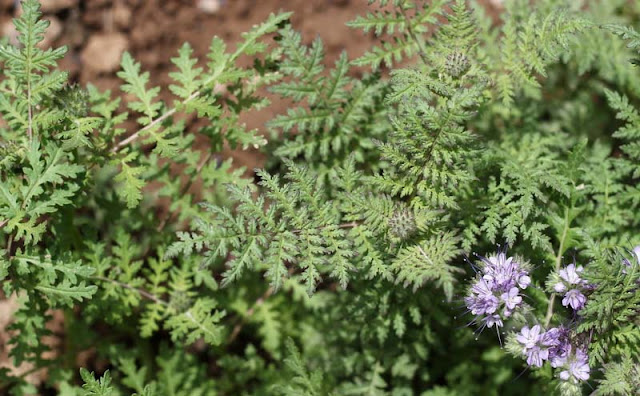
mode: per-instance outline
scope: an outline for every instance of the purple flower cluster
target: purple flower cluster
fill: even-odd
[[[527,358],[527,363],[532,366],[541,367],[544,361],[550,361],[552,367],[560,367],[566,359],[571,348],[568,337],[569,333],[567,329],[563,328],[553,328],[547,331],[543,331],[540,325],[536,325],[530,328],[526,325],[516,337],[516,339],[523,347],[523,353]]]
[[[488,327],[503,327],[502,319],[511,316],[514,310],[522,305],[522,297],[520,291],[526,289],[531,282],[528,272],[519,262],[512,257],[507,257],[504,251],[487,258],[481,258],[482,264],[478,272],[479,276],[471,287],[469,295],[464,300],[466,305],[470,312],[478,318]]]
[[[497,331],[503,325],[503,320],[510,317],[519,308],[523,306],[523,292],[531,283],[527,263],[513,257],[507,257],[506,252],[500,252],[488,257],[481,257],[481,264],[476,269],[477,275],[464,300],[467,308],[476,317],[474,321],[482,323],[482,328],[495,326]],[[562,326],[551,328],[545,331],[539,324],[532,327],[525,326],[515,335],[514,352],[521,351],[530,366],[541,368],[546,361],[558,371],[558,376],[561,380],[575,383],[588,380],[590,372],[586,347],[572,338],[574,334],[567,328]],[[583,293],[592,288],[581,276],[584,267],[571,264],[552,275],[550,283],[554,291],[563,295],[562,304],[570,307],[576,312],[586,305],[586,297]],[[640,246],[636,253],[640,261]]]
[[[571,379],[575,383],[589,379],[590,369],[588,363],[588,357],[584,348],[574,348],[571,343],[569,329],[562,327],[552,328],[544,332],[540,325],[536,325],[531,328],[527,326],[523,327],[520,333],[516,337],[517,342],[523,346],[523,353],[526,357],[527,363],[532,366],[541,367],[545,361],[549,361],[551,366],[555,368],[563,368],[559,375],[561,379],[567,381]]]
[[[574,311],[578,311],[583,308],[586,302],[586,297],[582,292],[587,286],[587,282],[580,277],[580,275],[584,270],[582,266],[577,266],[574,264],[570,264],[565,268],[560,270],[558,273],[560,280],[557,281],[553,287],[554,291],[558,293],[564,293],[564,297],[562,300],[562,306],[570,306]]]

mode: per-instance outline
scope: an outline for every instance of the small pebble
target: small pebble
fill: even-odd
[[[125,29],[129,27],[131,22],[132,13],[129,7],[122,3],[117,2],[113,9],[113,19],[116,26],[121,29]]]
[[[208,14],[212,14],[216,13],[221,9],[223,1],[221,0],[198,0],[197,7],[202,11]]]
[[[54,13],[64,9],[75,7],[78,3],[78,0],[40,0],[41,4],[41,11],[45,13]]]
[[[84,67],[88,68],[95,72],[112,72],[119,69],[121,57],[128,46],[128,42],[126,36],[120,33],[110,33],[106,34],[96,34],[91,36],[81,55]]]

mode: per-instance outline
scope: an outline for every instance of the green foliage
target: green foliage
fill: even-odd
[[[358,59],[343,53],[328,67],[321,38],[308,43],[289,23],[290,13],[273,14],[244,34],[233,49],[216,36],[201,59],[188,43],[166,59],[172,63],[168,86],[160,86],[129,52],[122,56],[118,93],[70,84],[56,64],[66,50],[40,48],[48,22],[42,20],[37,0],[26,0],[15,24],[20,35],[17,46],[0,40],[0,276],[3,297],[17,301],[9,324],[11,362],[47,371],[43,384],[31,384],[28,376],[0,369],[0,393],[82,395],[498,395],[581,394],[593,385],[595,395],[632,394],[638,387],[640,272],[635,247],[639,245],[640,75],[634,67],[638,62],[640,9],[630,1],[506,0],[498,21],[477,1],[370,0],[371,10],[348,24],[380,39]],[[472,270],[464,260],[473,251],[490,254],[498,244],[508,244],[510,254],[532,264],[525,309],[504,320],[505,351],[491,331],[473,335],[462,307]],[[588,383],[561,380],[548,366],[523,371],[522,349],[514,333],[531,324],[569,327],[575,342],[589,346],[590,376]],[[562,296],[553,289],[561,268],[573,261],[584,267],[586,306],[576,313],[561,304]],[[267,123],[270,139],[240,123],[253,111],[269,106],[266,92],[292,104]],[[227,149],[265,149],[265,169],[256,169],[254,181],[225,154]],[[51,329],[52,317],[63,323],[62,329]],[[53,349],[47,337],[63,339]]]
[[[382,137],[388,125],[383,99],[387,91],[387,83],[381,80],[380,74],[368,74],[359,79],[352,78],[353,66],[343,51],[330,72],[324,73],[324,50],[322,42],[318,37],[309,47],[301,44],[302,36],[288,26],[279,31],[279,41],[283,49],[284,59],[280,60],[279,69],[288,78],[272,87],[271,91],[287,99],[293,100],[296,105],[289,108],[286,114],[279,115],[268,123],[275,132],[281,132],[281,137],[274,140],[273,149],[276,158],[305,161],[320,177],[319,182],[325,183],[335,167],[340,166],[351,156],[364,165],[376,164],[376,158],[371,150],[374,140]]]
[[[611,107],[618,111],[617,118],[626,122],[626,125],[617,130],[612,136],[622,140],[626,143],[620,147],[628,157],[628,161],[624,161],[626,166],[632,174],[632,177],[637,178],[640,174],[640,168],[638,164],[640,160],[640,145],[637,144],[640,137],[640,116],[635,108],[629,102],[627,97],[611,91],[605,91],[608,100]]]
[[[454,209],[458,207],[455,195],[457,191],[465,188],[472,178],[467,158],[473,155],[474,135],[465,127],[465,122],[473,116],[475,109],[482,105],[488,80],[486,71],[480,61],[476,48],[477,35],[473,28],[473,19],[462,1],[452,6],[452,13],[447,15],[449,21],[436,35],[443,38],[434,42],[432,50],[437,56],[421,58],[425,63],[414,69],[395,70],[392,81],[392,92],[386,97],[389,104],[398,103],[398,114],[392,118],[393,131],[388,140],[379,144],[382,157],[392,165],[380,175],[375,176],[372,181],[383,190],[395,196],[406,197],[414,207]]]
[[[271,82],[276,76],[266,68],[243,70],[234,64],[241,55],[256,55],[266,51],[266,45],[258,40],[264,35],[273,32],[277,26],[288,18],[289,14],[271,15],[268,20],[245,35],[244,40],[235,52],[228,54],[223,42],[217,37],[212,40],[208,56],[207,70],[193,67],[199,60],[191,58],[191,49],[187,44],[180,49],[179,56],[172,59],[178,70],[169,74],[176,83],[169,86],[169,90],[176,96],[172,107],[157,99],[161,87],[148,88],[149,72],[141,72],[139,63],[135,62],[129,52],[122,56],[122,71],[117,74],[124,82],[121,89],[136,98],[127,103],[128,108],[140,115],[137,120],[141,127],[138,131],[111,147],[112,162],[122,169],[116,180],[124,185],[118,192],[130,208],[137,206],[142,198],[141,189],[145,185],[143,176],[150,164],[141,161],[138,155],[139,151],[132,151],[129,144],[135,142],[154,146],[153,153],[163,158],[172,159],[191,142],[181,123],[172,123],[172,117],[179,112],[190,113],[197,112],[198,116],[207,118],[216,125],[203,131],[205,135],[211,135],[212,143],[219,151],[222,134],[233,148],[239,144],[245,149],[250,146],[257,147],[266,143],[262,137],[256,136],[255,131],[247,131],[237,124],[239,110],[265,105],[265,101],[252,97],[258,85]],[[215,88],[221,84],[226,84],[229,90],[238,100],[224,98]],[[247,85],[243,81],[258,81]]]
[[[85,383],[83,387],[84,392],[83,393],[84,396],[109,396],[113,394],[113,388],[110,386],[111,382],[111,378],[107,369],[103,376],[96,380],[93,373],[89,373],[86,369],[82,368],[80,372],[82,378]]]
[[[248,269],[254,269],[262,264],[268,267],[266,274],[273,288],[278,289],[289,275],[286,263],[293,263],[297,267],[309,293],[314,291],[323,274],[336,279],[345,288],[349,278],[349,273],[355,269],[350,261],[355,253],[346,237],[346,225],[340,224],[340,213],[335,211],[329,203],[322,203],[325,193],[323,189],[315,188],[315,181],[304,168],[289,163],[289,174],[290,184],[281,187],[279,178],[260,171],[261,185],[268,191],[255,202],[249,190],[229,185],[230,197],[238,203],[239,214],[234,216],[228,209],[211,206],[206,207],[212,216],[207,222],[197,221],[194,225],[201,234],[184,233],[178,234],[181,241],[174,244],[168,252],[169,256],[181,253],[191,254],[194,250],[208,249],[207,261],[230,254],[234,258],[226,263],[227,269],[223,275],[223,285],[236,280]],[[271,202],[265,209],[266,198]]]
[[[640,366],[637,359],[632,359],[630,355],[624,355],[621,361],[609,363],[605,365],[605,378],[601,380],[598,388],[596,392],[597,395],[622,395],[631,394],[640,387],[640,383],[638,381],[638,377]]]
[[[0,61],[4,63],[6,79],[2,82],[3,91],[0,95],[0,110],[4,114],[8,114],[8,120],[14,129],[18,127],[26,130],[27,138],[31,141],[34,133],[38,133],[61,116],[54,110],[45,110],[34,114],[35,108],[56,91],[62,88],[67,79],[67,73],[55,69],[57,62],[66,52],[66,47],[55,49],[41,50],[37,45],[44,40],[44,33],[50,22],[41,19],[40,5],[38,1],[29,0],[22,3],[23,9],[22,15],[13,22],[19,35],[18,40],[22,46],[0,45]]]
[[[415,291],[427,281],[435,281],[436,285],[442,287],[447,298],[450,302],[453,296],[453,285],[455,281],[454,273],[464,272],[459,268],[447,264],[459,255],[460,251],[457,247],[458,240],[454,235],[448,234],[436,236],[422,244],[418,244],[402,250],[400,252],[391,265],[392,269],[397,273],[397,281],[407,286],[412,284]]]
[[[571,43],[576,39],[575,33],[583,30],[590,25],[590,22],[561,8],[555,8],[557,1],[546,1],[540,6],[541,12],[529,12],[524,5],[524,1],[512,1],[506,3],[505,15],[514,15],[504,21],[503,36],[501,44],[501,54],[498,64],[494,66],[496,74],[492,76],[496,84],[496,89],[505,106],[510,106],[519,90],[528,96],[540,98],[540,85],[535,75],[547,76],[546,69],[547,65],[558,60],[562,54],[567,54]]]
[[[7,232],[15,232],[15,238],[23,240],[28,245],[37,243],[41,239],[46,227],[46,223],[38,223],[39,217],[47,214],[56,212],[56,208],[67,205],[72,203],[71,199],[80,187],[73,181],[79,173],[83,170],[82,166],[68,163],[66,151],[52,143],[41,150],[40,145],[37,141],[31,141],[25,155],[23,172],[24,178],[15,178],[5,181],[0,181],[0,189],[2,196],[0,203],[2,208],[0,213],[6,222]],[[55,184],[65,184],[60,188],[55,188]]]
[[[290,356],[284,360],[285,367],[294,375],[291,383],[284,386],[277,386],[272,390],[278,394],[287,395],[299,395],[310,396],[323,395],[327,394],[323,389],[323,380],[321,372],[308,373],[300,354],[297,348],[290,338],[287,342],[287,349]]]
[[[590,359],[594,362],[605,363],[616,357],[629,351],[640,352],[640,335],[637,330],[639,322],[636,314],[640,308],[640,295],[636,292],[640,281],[640,265],[635,257],[630,258],[628,254],[610,253],[606,252],[599,257],[597,256],[591,263],[588,274],[589,281],[599,286],[592,296],[589,304],[581,313],[583,320],[577,331],[593,334]],[[624,260],[632,264],[627,268]]]
[[[432,2],[412,1],[393,1],[391,12],[387,8],[389,1],[378,1],[380,9],[368,13],[364,16],[360,16],[346,25],[351,27],[361,29],[366,33],[372,29],[376,36],[383,36],[387,39],[381,39],[381,44],[375,46],[354,62],[360,66],[370,66],[376,71],[383,63],[389,68],[406,58],[410,58],[420,53],[425,56],[423,35],[429,32],[429,28],[438,22],[438,17],[445,14],[445,8],[448,2],[447,0],[437,0]],[[370,0],[370,4],[375,2]]]

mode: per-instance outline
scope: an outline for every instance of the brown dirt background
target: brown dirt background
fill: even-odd
[[[332,64],[343,50],[347,50],[351,59],[361,55],[375,42],[375,37],[344,26],[346,22],[367,11],[367,0],[84,0],[42,0],[44,14],[51,22],[45,45],[59,46],[68,45],[69,51],[61,63],[61,68],[70,72],[71,79],[82,84],[91,83],[102,89],[110,89],[118,96],[121,82],[116,76],[120,56],[124,50],[131,52],[135,59],[141,62],[143,70],[150,71],[152,86],[162,86],[164,93],[170,81],[168,72],[175,70],[170,60],[184,42],[189,42],[194,49],[194,55],[201,58],[206,55],[212,36],[220,36],[232,49],[241,34],[262,21],[272,12],[293,11],[292,24],[303,36],[304,42],[309,42],[319,36],[324,40],[327,66]],[[263,131],[265,122],[275,115],[286,111],[287,102],[275,100],[267,109],[246,115],[243,120],[250,127]],[[19,12],[13,0],[0,0],[0,32],[9,37],[15,37],[11,19]],[[251,169],[260,164],[262,157],[255,151],[235,151],[225,154],[233,156],[235,165]],[[207,5],[218,10],[206,12]]]
[[[51,22],[43,46],[68,46],[69,51],[60,64],[62,69],[70,72],[71,80],[83,84],[92,83],[102,90],[111,88],[113,95],[120,95],[119,87],[121,82],[116,76],[122,51],[129,51],[142,65],[142,69],[151,72],[150,86],[162,86],[164,95],[168,93],[167,86],[172,82],[167,74],[175,69],[170,60],[184,42],[189,42],[194,49],[194,56],[202,58],[206,55],[212,36],[220,36],[231,49],[239,40],[241,34],[262,21],[271,13],[282,11],[293,11],[292,26],[302,33],[303,39],[307,43],[319,36],[324,41],[327,66],[331,66],[344,49],[351,59],[357,58],[378,41],[372,33],[366,34],[358,30],[349,28],[344,24],[371,9],[367,0],[41,0],[43,16]],[[272,104],[261,111],[247,114],[242,120],[250,128],[255,128],[266,133],[264,124],[275,115],[285,112],[289,102],[273,98]],[[15,40],[16,34],[11,19],[19,14],[18,0],[0,0],[0,34]],[[251,169],[262,162],[262,157],[256,150],[238,151],[224,153],[234,157],[234,164]],[[502,0],[480,0],[493,12],[499,9]]]
[[[304,42],[310,42],[318,36],[324,40],[327,66],[332,65],[342,51],[346,49],[351,59],[361,55],[377,41],[372,33],[368,34],[346,27],[345,23],[368,11],[367,0],[41,0],[45,17],[52,22],[46,37],[46,46],[68,45],[69,50],[60,67],[70,72],[71,79],[82,84],[91,83],[102,89],[111,89],[114,95],[120,95],[120,80],[116,77],[120,56],[124,50],[129,51],[151,75],[151,85],[165,87],[171,82],[167,74],[175,69],[170,61],[184,41],[191,43],[195,55],[200,58],[206,55],[212,36],[220,36],[231,48],[239,40],[241,34],[262,21],[272,12],[293,11],[292,23],[294,28],[302,33]],[[0,294],[0,367],[11,367],[7,354],[7,342],[10,336],[5,330],[17,305],[16,298],[5,299]],[[267,108],[249,115],[243,121],[250,127],[266,133],[265,122],[286,110],[288,102],[276,100]],[[16,40],[11,19],[20,13],[16,0],[0,0],[0,35]],[[262,163],[262,157],[255,151],[235,151],[226,153],[234,157],[235,164],[250,169]],[[60,339],[62,318],[54,312],[54,320],[50,324],[54,334],[49,343],[55,348]],[[496,12],[502,0],[484,0],[490,10]],[[45,374],[42,370],[29,375],[29,379],[34,383],[40,382]],[[29,371],[30,366],[18,368],[19,372]]]

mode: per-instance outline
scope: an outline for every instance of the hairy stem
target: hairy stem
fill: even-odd
[[[125,139],[121,141],[112,148],[111,153],[114,154],[138,138],[145,131],[149,130],[169,117],[176,113],[177,109],[176,108],[172,108],[161,116],[156,119],[146,126],[142,128],[136,132]],[[192,94],[193,98],[188,98],[184,103],[195,98],[193,95],[199,94],[199,92]]]
[[[179,196],[180,197],[184,196],[189,190],[193,184],[193,182],[198,176],[202,170],[209,162],[213,157],[213,153],[209,152],[201,163],[197,168],[195,174],[190,177],[188,182],[185,185],[180,191]],[[159,232],[163,230],[167,223],[173,216],[176,211],[172,212],[168,212],[166,216],[162,220],[156,229]]]
[[[29,143],[30,144],[32,143],[33,135],[33,127],[32,92],[31,86],[32,60],[32,55],[33,57],[31,46],[27,44],[27,53],[26,60],[27,64],[26,71],[27,95],[28,119],[27,132]],[[30,36],[27,41],[28,43],[32,43],[32,31],[30,28],[27,33]]]
[[[149,124],[136,132],[125,139],[121,141],[112,148],[111,153],[114,154],[135,140],[143,133],[148,130],[149,130],[169,117],[175,114],[178,110],[175,106],[166,112],[161,116],[154,120]],[[198,97],[202,94],[203,90],[199,90],[194,92],[181,103],[184,105],[190,102]],[[202,86],[206,87],[214,82],[219,76],[219,74],[216,74],[203,83]],[[226,64],[225,67],[226,70]]]
[[[27,100],[28,104],[28,122],[27,133],[29,141],[29,144],[31,144],[33,139],[32,123],[33,113],[32,115],[31,96],[31,92],[30,83],[28,79],[28,83],[27,92],[28,96]]]
[[[270,297],[274,292],[274,288],[270,286],[263,295],[259,297],[249,309],[246,314],[234,327],[230,336],[228,340],[228,345],[234,342],[240,332],[246,321],[248,319],[252,316],[257,308],[264,303],[266,299]]]
[[[565,208],[564,226],[560,240],[560,243],[555,260],[555,272],[559,272],[562,260],[566,238],[568,234],[569,228],[569,209]],[[548,305],[544,323],[545,328],[549,326],[553,313],[556,294],[555,292],[551,294]]]
[[[421,40],[419,39],[414,30],[410,19],[405,10],[403,4],[398,7],[406,22],[408,32],[411,38],[415,41],[418,48],[418,52],[420,57],[425,64],[429,64],[427,56]]]
[[[169,306],[168,302],[145,290],[134,287],[128,284],[111,279],[105,277],[99,276],[92,276],[91,279],[97,280],[105,282],[109,282],[118,286],[126,289],[135,291],[144,297],[154,302],[158,303],[162,305]]]
[[[353,228],[359,226],[359,223],[358,223],[354,221],[349,223],[344,223],[337,225],[337,228],[342,229],[346,229]],[[330,224],[328,225],[317,227],[313,227],[309,229],[312,229],[321,230],[331,226],[334,224]],[[291,231],[292,233],[297,234],[298,234],[308,229],[296,229]]]
[[[13,257],[11,252],[14,239],[14,234],[11,234],[9,237],[7,244],[7,253],[10,259],[11,258]]]

